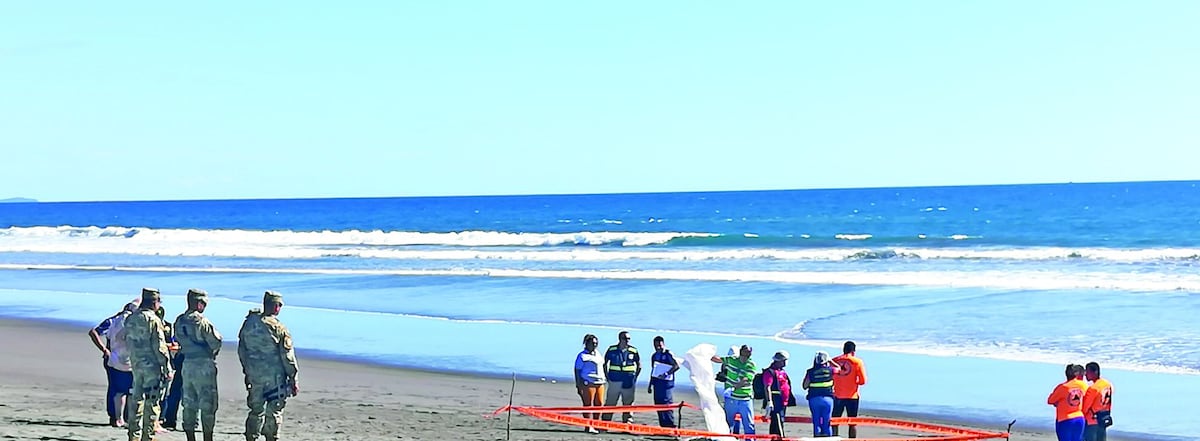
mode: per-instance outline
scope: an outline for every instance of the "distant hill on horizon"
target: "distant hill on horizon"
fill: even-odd
[[[0,199],[0,203],[27,203],[38,202],[37,200],[28,198],[16,197],[12,197],[14,198]]]

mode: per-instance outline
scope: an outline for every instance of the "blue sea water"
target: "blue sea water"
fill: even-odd
[[[146,285],[166,292],[168,309],[180,312],[187,287],[205,287],[215,299],[208,313],[228,337],[267,288],[285,293],[284,317],[302,348],[403,366],[493,374],[570,378],[570,363],[585,332],[614,343],[617,329],[633,329],[635,344],[649,350],[652,335],[662,335],[678,351],[706,341],[719,347],[749,342],[763,361],[777,349],[789,349],[797,372],[816,349],[837,352],[843,340],[856,340],[872,378],[863,390],[865,407],[927,413],[994,423],[1049,428],[1053,413],[1044,400],[1068,363],[1100,362],[1115,385],[1117,431],[1153,438],[1196,439],[1200,426],[1184,406],[1163,405],[1200,395],[1200,189],[1194,181],[1133,183],[547,196],[0,204],[0,315],[93,324],[114,311]]]

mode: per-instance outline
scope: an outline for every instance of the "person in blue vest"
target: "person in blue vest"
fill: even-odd
[[[648,393],[653,393],[654,405],[673,404],[674,373],[680,368],[678,362],[666,347],[664,337],[656,336],[653,340],[654,353],[651,360],[651,376],[649,382]],[[676,427],[673,411],[666,410],[658,412],[659,423],[661,427]]]
[[[812,419],[814,437],[832,437],[831,421],[833,404],[834,375],[840,371],[839,365],[831,360],[827,352],[818,351],[813,360],[813,367],[807,370],[801,387],[807,391],[807,399]]]
[[[618,335],[619,342],[608,347],[605,354],[605,371],[609,386],[606,395],[605,406],[616,406],[619,399],[623,406],[630,406],[634,400],[636,381],[641,371],[640,357],[636,348],[629,344],[631,338],[628,331],[620,331]],[[623,422],[628,423],[632,422],[632,414],[628,412],[623,412]],[[612,413],[604,413],[602,419],[609,422],[612,418]]]

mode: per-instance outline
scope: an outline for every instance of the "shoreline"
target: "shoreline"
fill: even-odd
[[[509,403],[509,391],[514,385],[512,375],[467,374],[397,367],[372,361],[308,350],[299,352],[301,394],[287,402],[282,433],[289,439],[314,440],[337,439],[505,439],[505,419],[483,417]],[[44,439],[125,439],[125,430],[107,427],[103,399],[105,380],[97,352],[85,334],[89,327],[59,320],[0,318],[0,329],[14,344],[0,369],[0,419],[8,426],[0,431],[0,435],[40,436]],[[242,430],[245,412],[245,398],[236,353],[236,343],[226,342],[218,358],[220,404],[216,437],[234,439]],[[577,406],[579,400],[570,384],[519,376],[511,399],[516,405]],[[512,420],[512,440],[597,439],[570,426],[552,424],[520,416]],[[939,416],[864,409],[863,416],[893,418],[987,430],[1004,430],[991,425]],[[1053,432],[1017,425],[1013,426],[1012,440],[1054,439]],[[895,438],[906,434],[885,429],[860,426],[860,436]],[[676,401],[698,402],[694,391],[676,389]],[[699,413],[684,414],[685,425],[701,427]],[[159,436],[160,440],[183,439],[183,433],[171,432]],[[1153,439],[1113,433],[1112,440]],[[792,434],[808,431],[807,425],[788,425]],[[607,434],[599,438],[630,439],[631,435]],[[646,403],[650,397],[642,391],[635,402]],[[803,402],[791,414],[807,414]],[[226,336],[237,332],[227,329]]]

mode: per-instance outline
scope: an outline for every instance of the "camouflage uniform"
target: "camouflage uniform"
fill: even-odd
[[[279,428],[282,422],[282,411],[288,397],[292,396],[298,368],[289,331],[279,320],[272,307],[276,304],[282,305],[282,295],[268,290],[264,296],[264,310],[253,309],[247,316],[239,332],[238,352],[245,376],[247,391],[248,416],[246,422],[246,440],[254,441],[260,433],[269,441],[277,440]]]
[[[127,404],[127,412],[129,416],[127,423],[129,440],[139,439],[146,441],[153,439],[155,426],[160,410],[159,404],[170,375],[169,353],[163,323],[156,313],[154,308],[160,299],[158,289],[143,288],[140,309],[125,319],[123,331],[132,366],[133,380],[132,392]]]
[[[191,289],[187,294],[188,310],[177,318],[174,325],[175,335],[180,346],[179,355],[183,356],[183,367],[180,372],[183,378],[182,389],[183,427],[189,441],[193,441],[197,423],[197,416],[201,421],[205,441],[212,441],[216,413],[218,406],[217,370],[215,359],[221,348],[222,337],[211,322],[197,308],[197,303],[209,304],[207,294],[204,290]]]

